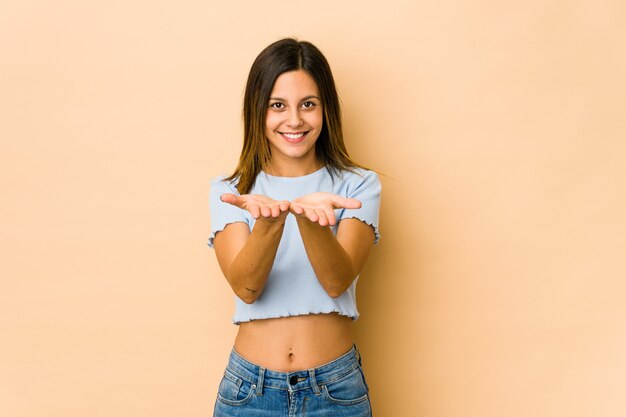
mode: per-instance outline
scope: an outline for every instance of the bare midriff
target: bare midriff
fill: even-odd
[[[339,357],[351,349],[353,342],[351,330],[351,318],[333,313],[328,314],[316,314],[256,320],[241,323],[235,341],[235,351],[249,361],[273,371],[289,372],[313,368],[329,362]]]

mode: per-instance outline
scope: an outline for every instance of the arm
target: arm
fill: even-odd
[[[276,253],[283,231],[286,217],[289,212],[289,203],[284,201],[275,201],[267,197],[255,195],[247,195],[239,196],[232,194],[223,194],[221,198],[223,201],[249,211],[256,220],[252,232],[244,223],[231,223],[215,236],[214,243],[217,258],[221,269],[234,292],[241,300],[249,304],[254,302],[262,292],[273,264]]]
[[[291,212],[295,215],[308,258],[320,283],[328,294],[333,298],[338,297],[351,285],[354,279],[361,271],[369,255],[370,250],[374,243],[374,233],[371,227],[357,219],[345,219],[340,222],[336,237],[328,225],[335,225],[334,208],[359,208],[361,204],[358,200],[343,198],[339,196],[327,193],[316,193],[294,200],[291,206]]]

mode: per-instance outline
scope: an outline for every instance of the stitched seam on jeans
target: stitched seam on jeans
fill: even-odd
[[[356,363],[354,367],[353,365],[350,369],[334,378],[329,380],[326,380],[322,383],[318,383],[319,386],[329,384],[335,382],[344,378],[354,371],[358,366]]]
[[[227,366],[226,370],[242,380],[247,382],[251,384],[255,384],[257,380],[253,381],[240,375],[231,368]]]

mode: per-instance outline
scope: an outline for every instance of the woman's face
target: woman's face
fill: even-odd
[[[311,76],[305,70],[296,70],[283,73],[277,78],[271,93],[265,123],[265,133],[270,145],[272,156],[272,165],[276,167],[283,164],[292,165],[295,161],[306,167],[317,166],[317,161],[315,153],[315,143],[318,138],[323,126],[323,113],[317,85]]]

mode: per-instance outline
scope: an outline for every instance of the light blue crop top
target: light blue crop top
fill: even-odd
[[[336,312],[356,320],[359,315],[356,305],[356,290],[357,276],[349,288],[340,297],[332,298],[327,294],[317,279],[305,250],[294,215],[289,214],[271,271],[262,294],[251,304],[246,304],[235,295],[236,308],[233,320],[233,324],[259,319]],[[377,175],[372,171],[356,168],[355,172],[343,171],[333,177],[325,167],[310,174],[299,177],[277,177],[260,172],[249,194],[261,194],[276,200],[286,200],[291,201],[301,196],[320,191],[328,192],[359,200],[363,204],[360,209],[335,209],[337,223],[332,229],[335,234],[341,219],[356,218],[373,227],[376,245],[380,237],[378,230],[380,197],[381,186]],[[219,197],[225,193],[239,194],[236,188],[237,180],[229,182],[224,180],[225,176],[219,176],[211,181],[210,199],[211,233],[207,243],[212,248],[215,235],[229,224],[235,222],[244,222],[252,230],[255,220],[248,212],[221,201]]]

